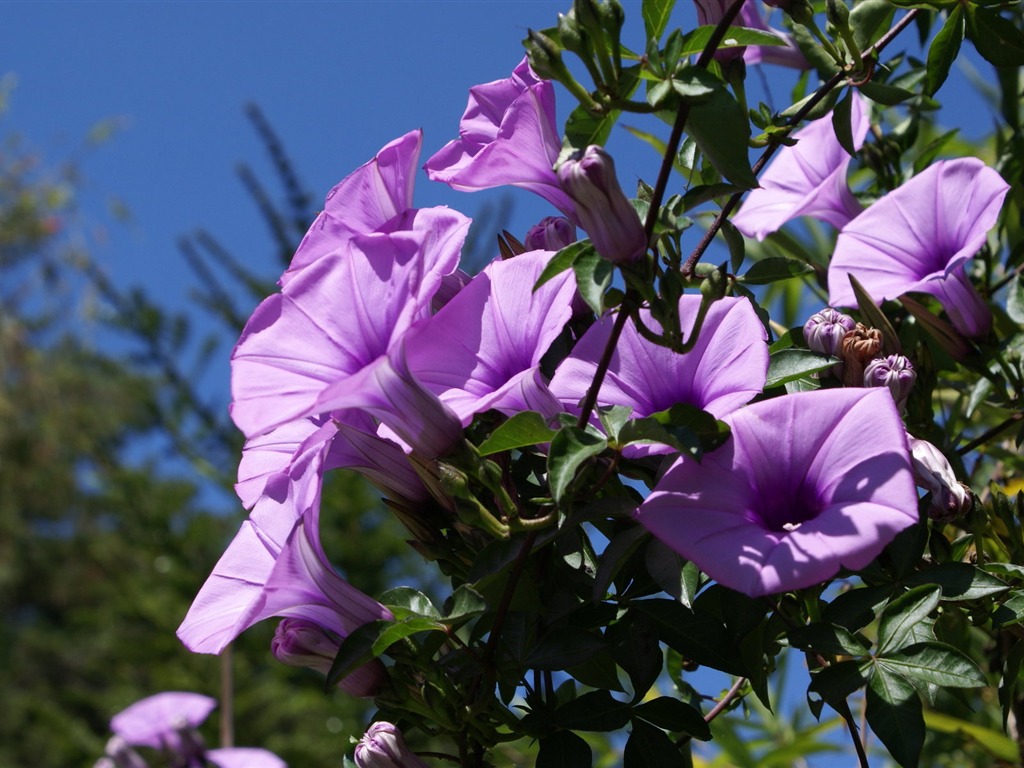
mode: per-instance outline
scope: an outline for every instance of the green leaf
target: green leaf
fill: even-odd
[[[989,752],[993,757],[1010,765],[1019,760],[1020,756],[1016,742],[997,730],[992,729],[936,711],[929,710],[924,712],[924,721],[929,730],[961,736],[966,736]]]
[[[559,731],[551,735],[539,739],[539,749],[536,761],[536,768],[591,768],[593,758],[591,748],[584,739],[570,731]]]
[[[902,354],[902,349],[896,333],[891,324],[870,295],[853,274],[851,273],[848,278],[858,303],[858,308],[863,316],[866,324],[879,330],[882,334],[882,351],[883,355]]]
[[[430,619],[412,616],[402,621],[395,622],[382,620],[370,622],[359,627],[343,640],[331,668],[328,673],[326,683],[326,690],[332,690],[339,681],[363,665],[382,654],[393,644],[416,633],[444,629],[443,625]]]
[[[699,740],[706,741],[711,738],[710,728],[699,711],[693,707],[677,699],[669,697],[660,697],[634,707],[634,716],[670,732],[685,733]]]
[[[998,605],[992,615],[993,625],[998,628],[1002,628],[1007,626],[1024,622],[1024,591],[1016,590],[1009,595],[1000,605]]]
[[[914,92],[903,88],[873,81],[861,84],[860,89],[863,94],[872,100],[879,104],[887,106],[894,106],[917,96]]]
[[[769,388],[789,382],[829,368],[839,361],[831,356],[796,348],[787,348],[770,355],[770,359],[765,388]]]
[[[655,418],[648,418],[632,420],[626,424],[619,434],[618,445],[623,446],[637,443],[648,444],[660,444],[669,445],[681,453],[697,458],[701,456],[701,446],[699,438],[692,432],[684,428],[669,428],[659,423]]]
[[[617,440],[620,433],[623,427],[628,421],[633,409],[631,406],[604,406],[597,409],[600,422],[604,428],[606,434],[612,441]]]
[[[966,23],[966,33],[981,56],[997,67],[1012,67],[1024,65],[1024,32],[1012,21],[1003,17],[997,12],[972,3],[968,7]]]
[[[479,453],[484,456],[533,445],[550,442],[557,432],[550,428],[543,417],[538,412],[524,411],[514,415],[495,429],[492,433],[479,447]]]
[[[442,622],[447,625],[458,622],[482,614],[487,608],[486,600],[476,591],[468,585],[464,584],[458,587],[445,605],[447,610]]]
[[[560,727],[575,730],[605,732],[619,730],[628,723],[630,715],[630,705],[613,698],[607,690],[598,690],[589,692],[559,707],[554,716],[556,725]]]
[[[856,152],[852,128],[852,114],[853,92],[851,88],[836,105],[832,113],[832,125],[838,141],[843,148],[850,156],[854,156]]]
[[[938,606],[941,594],[940,586],[926,584],[914,588],[890,602],[882,612],[879,625],[878,654],[885,654],[900,649],[906,642],[915,626],[928,619],[929,615]]]
[[[755,262],[748,271],[736,279],[746,284],[761,285],[815,272],[810,265],[785,257],[769,257]]]
[[[876,41],[881,30],[888,29],[891,18],[895,11],[894,5],[888,0],[860,0],[854,6],[850,14],[849,22],[858,46],[863,50]]]
[[[681,768],[686,764],[679,750],[663,731],[644,721],[634,719],[631,733],[624,749],[623,762],[624,768]]]
[[[748,189],[758,186],[757,180],[750,167],[747,148],[750,137],[750,127],[746,113],[733,96],[724,89],[717,89],[706,101],[692,106],[686,124],[686,131],[696,142],[705,156],[723,177],[734,184]]]
[[[576,278],[578,291],[591,309],[599,316],[603,312],[604,294],[611,285],[614,269],[612,263],[601,256],[594,250],[590,250],[579,255],[574,261],[572,265]]]
[[[547,463],[549,482],[552,495],[556,502],[560,502],[580,467],[591,458],[600,454],[607,448],[607,441],[603,438],[571,425],[560,430],[551,441]]]
[[[581,105],[573,110],[566,122],[565,135],[565,142],[572,148],[581,150],[592,144],[605,145],[610,135],[611,131],[621,112],[617,110],[612,110],[602,115],[594,115]]]
[[[921,703],[913,687],[900,676],[881,669],[876,669],[868,687],[866,699],[866,715],[868,723],[896,761],[904,768],[917,768],[925,736],[925,728]]]
[[[825,701],[834,707],[838,707],[853,693],[865,684],[866,680],[860,661],[845,660],[830,665],[812,673],[808,691],[818,694]]]
[[[678,436],[678,430],[685,429],[699,436],[703,450],[712,450],[722,444],[728,439],[730,432],[728,425],[717,419],[708,412],[689,404],[677,404],[666,410],[653,414],[648,418],[653,418],[659,423],[669,428]]]
[[[877,657],[875,661],[876,665],[914,681],[949,688],[972,688],[986,685],[986,680],[982,672],[972,660],[964,654],[951,646],[934,641],[914,644],[906,647],[897,652]]]
[[[410,587],[400,587],[389,590],[380,596],[379,601],[390,609],[396,620],[401,620],[411,616],[425,617],[432,619],[440,619],[440,613],[429,598],[422,593]]]
[[[568,667],[565,671],[576,680],[589,687],[619,692],[625,691],[616,671],[616,665],[608,649],[600,651],[581,663]]]
[[[584,629],[571,626],[564,626],[552,630],[533,648],[524,662],[528,668],[543,670],[563,670],[581,664],[587,659],[607,647],[604,639]]]
[[[908,586],[916,586],[922,584],[936,584],[942,588],[941,600],[973,600],[1007,592],[1010,587],[1002,580],[968,563],[951,562],[941,564],[912,574],[903,581]]]
[[[1007,300],[1007,312],[1011,319],[1018,324],[1024,324],[1024,282],[1019,274],[1013,278],[1008,291]]]
[[[652,538],[649,543],[645,555],[645,565],[649,574],[664,591],[687,607],[692,609],[693,603],[700,586],[700,570],[695,564],[682,558],[673,550],[659,540]]]
[[[643,0],[642,7],[642,15],[644,22],[646,36],[649,41],[658,41],[665,30],[675,4],[675,0]]]
[[[813,650],[829,654],[857,656],[863,656],[870,645],[863,639],[843,627],[820,622],[816,622],[790,630],[787,636],[791,645],[804,650]]]
[[[718,50],[735,47],[751,45],[766,46],[783,46],[787,44],[786,40],[778,35],[768,31],[754,28],[733,26],[727,29]],[[684,36],[680,56],[687,56],[702,53],[716,27],[712,25],[704,25],[696,28]]]
[[[934,95],[946,80],[953,62],[958,56],[966,28],[963,6],[959,3],[953,6],[948,17],[929,47],[927,55],[927,72],[925,82],[925,92],[929,95]]]
[[[558,251],[550,260],[542,272],[533,288],[534,292],[547,282],[562,272],[570,269],[578,258],[589,252],[597,253],[589,239],[573,243]]]
[[[678,603],[663,599],[652,599],[637,603],[635,607],[655,620],[659,636],[664,643],[678,652],[685,658],[694,662],[738,676],[746,676],[746,671],[741,659],[739,650],[723,623],[715,617],[703,611],[693,611]]]

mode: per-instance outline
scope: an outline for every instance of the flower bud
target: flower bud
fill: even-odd
[[[805,340],[809,349],[819,353],[840,357],[842,342],[847,333],[855,329],[856,323],[853,318],[832,308],[828,307],[810,316],[804,326],[803,331]]]
[[[399,730],[390,723],[381,721],[373,724],[365,734],[355,748],[354,760],[357,768],[430,768],[409,750]]]
[[[271,643],[271,650],[277,660],[286,665],[313,669],[325,675],[329,673],[337,654],[340,643],[334,636],[312,622],[302,619],[285,618],[279,623]],[[361,697],[371,697],[378,693],[387,674],[380,662],[375,660],[359,668],[339,682],[339,687],[353,695]]]
[[[869,363],[864,370],[863,383],[865,387],[888,387],[900,411],[905,408],[906,402],[916,380],[916,374],[910,361],[902,355],[891,355],[884,358],[878,358]]]
[[[911,451],[911,463],[916,484],[921,488],[931,493],[931,504],[928,511],[931,518],[939,522],[949,522],[968,513],[973,505],[973,493],[965,484],[958,481],[948,461],[939,449],[929,442],[917,439],[908,434],[908,440]]]
[[[642,257],[647,247],[647,241],[642,224],[636,211],[619,186],[612,158],[599,145],[591,145],[584,151],[577,151],[558,167],[557,172],[562,188],[573,200],[577,207],[577,215],[599,254],[606,259],[617,264],[631,263]]]
[[[527,251],[540,250],[557,251],[575,242],[577,238],[575,226],[567,219],[563,217],[551,216],[543,219],[528,230],[524,242]]]
[[[878,356],[882,346],[882,334],[878,329],[870,328],[858,322],[854,329],[848,332],[841,341],[840,354],[844,364],[843,384],[847,386],[863,386],[864,370],[867,364]]]

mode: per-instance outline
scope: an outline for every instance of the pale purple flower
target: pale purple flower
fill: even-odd
[[[188,692],[168,691],[148,697],[136,702],[113,717],[110,724],[112,732],[129,745],[174,750],[178,748],[181,739],[178,732],[183,728],[197,728],[216,707],[216,699],[199,694]]]
[[[427,764],[419,758],[408,748],[400,731],[393,724],[383,721],[375,723],[368,729],[355,748],[354,759],[357,768],[428,768]]]
[[[942,304],[954,326],[966,337],[977,338],[989,333],[992,315],[965,275],[964,264],[983,247],[989,230],[994,226],[1009,187],[997,172],[974,157],[937,162],[869,207],[841,230],[827,274],[831,305],[854,306],[857,302],[847,275],[853,274],[877,303],[912,291],[932,295]]]
[[[460,123],[459,138],[449,143],[427,161],[424,167],[429,177],[461,191],[475,191],[506,185],[525,188],[543,197],[570,218],[574,218],[574,208],[568,196],[563,192],[553,169],[561,148],[561,138],[555,115],[554,89],[552,83],[536,78],[525,56],[509,78],[472,87],[467,108]]]
[[[867,566],[900,531],[917,522],[917,497],[912,476],[904,427],[890,395],[880,390],[848,388],[797,393],[752,404],[725,416],[732,435],[722,447],[704,456],[700,463],[684,457],[676,461],[635,514],[639,522],[675,551],[692,561],[720,584],[753,597],[812,586],[833,577],[841,567],[855,570]]]
[[[789,34],[769,26],[761,11],[758,0],[746,0],[740,11],[738,23],[741,26],[773,33],[784,41],[786,45],[776,46],[746,46],[742,55],[747,65],[771,64],[799,69],[809,69],[810,65]],[[779,3],[766,1],[767,5],[780,7]]]
[[[928,511],[931,518],[942,523],[949,522],[968,513],[973,505],[973,496],[970,488],[958,480],[949,462],[939,449],[930,442],[915,438],[908,433],[913,473],[918,486],[932,494],[930,506]]]
[[[326,197],[323,210],[310,227],[299,246],[288,269],[281,277],[280,284],[285,285],[305,267],[319,258],[335,250],[351,236],[377,231],[390,220],[411,208],[415,173],[422,145],[422,130],[414,130],[384,146],[373,159],[359,168],[334,187]]]
[[[731,220],[743,234],[762,240],[790,220],[800,216],[810,216],[840,228],[860,213],[862,208],[850,190],[847,181],[847,169],[852,158],[841,145],[835,134],[830,117],[826,116],[809,124],[794,134],[798,144],[781,149],[759,180],[761,186],[749,193],[740,211]],[[864,100],[854,92],[851,113],[854,147],[860,149],[868,130],[869,124]]]
[[[550,251],[557,251],[571,244],[577,240],[576,229],[572,222],[563,217],[550,216],[543,219],[528,230],[523,242],[527,251],[541,250]]]
[[[564,160],[557,169],[558,179],[575,204],[578,218],[600,256],[616,264],[626,264],[640,259],[647,250],[647,237],[637,212],[622,190],[617,179],[613,158],[598,145],[590,145],[584,150],[577,151]]]
[[[645,417],[682,403],[705,409],[719,418],[750,401],[764,386],[769,359],[766,332],[749,301],[743,298],[726,297],[711,305],[694,347],[682,355],[643,339],[632,322],[626,325],[613,354],[597,400],[600,406],[622,405],[632,407],[633,418]],[[577,410],[592,381],[615,320],[609,315],[591,326],[556,371],[550,388],[568,410]],[[681,330],[689,336],[701,299],[696,294],[686,294],[679,301]],[[647,310],[640,310],[641,320],[655,331],[659,329]],[[667,452],[667,447],[652,450]]]
[[[875,359],[865,367],[863,377],[864,387],[885,387],[889,389],[897,406],[901,412],[905,408],[906,402],[916,380],[917,375],[909,359],[902,355],[895,354],[882,358]]]
[[[524,253],[512,259],[491,263],[437,314],[415,325],[406,336],[405,346],[409,370],[432,391],[467,425],[474,415],[493,408],[509,413],[532,409],[553,417],[561,408],[548,390],[540,371],[540,360],[571,317],[575,283],[571,272],[564,272],[534,291],[534,285],[552,254],[542,251]]]
[[[287,764],[279,757],[265,749],[246,747],[231,747],[208,750],[204,756],[210,763],[218,768],[287,768]]]

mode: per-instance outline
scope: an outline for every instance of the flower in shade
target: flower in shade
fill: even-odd
[[[931,500],[928,512],[930,517],[938,522],[947,523],[968,513],[973,505],[973,494],[969,487],[959,481],[947,459],[937,447],[928,441],[918,439],[908,434],[912,465],[915,481],[919,487],[931,493]]]
[[[553,168],[561,149],[561,139],[555,116],[554,88],[551,82],[537,79],[525,57],[509,78],[475,86],[470,89],[469,103],[459,125],[459,138],[450,142],[428,160],[424,167],[429,177],[461,191],[474,191],[507,185],[529,189],[550,202],[570,218],[575,217],[573,204],[560,186]]]
[[[550,216],[543,219],[528,230],[524,242],[527,251],[539,250],[552,251],[557,251],[576,241],[576,228],[569,220],[563,217]]]
[[[571,318],[575,283],[571,272],[563,272],[534,291],[534,285],[552,254],[544,251],[526,252],[511,259],[491,263],[435,315],[415,325],[404,339],[409,372],[453,411],[465,426],[475,414],[494,408],[510,414],[530,409],[553,417],[560,409],[540,373],[540,360]]]
[[[426,763],[409,750],[400,731],[392,723],[380,721],[373,724],[367,731],[356,746],[354,754],[354,760],[357,768],[428,768]]]
[[[685,458],[677,459],[636,513],[637,519],[663,542],[725,586],[754,597],[811,586],[834,576],[840,568],[859,569],[868,565],[899,532],[917,521],[917,500],[903,425],[889,393],[871,389],[831,389],[787,395],[750,405],[724,417],[732,432],[724,446],[704,456],[701,463]]]
[[[719,418],[745,404],[761,391],[765,383],[768,364],[767,334],[749,301],[742,298],[726,297],[711,305],[694,347],[682,355],[643,339],[632,322],[626,325],[613,354],[597,400],[600,406],[624,405],[632,407],[632,416],[642,418],[682,403],[705,409]],[[556,371],[550,388],[568,410],[575,410],[590,385],[611,333],[614,317],[605,317],[591,326]],[[690,294],[682,296],[679,303],[682,332],[689,335],[701,301],[699,296]],[[657,328],[648,310],[640,310],[641,319],[648,327]]]
[[[207,761],[218,768],[287,768],[286,763],[279,757],[265,749],[246,747],[231,747],[208,750],[205,755]]]
[[[647,248],[647,239],[642,222],[632,204],[622,191],[616,176],[614,162],[610,155],[597,145],[590,145],[584,150],[573,153],[560,164],[557,171],[558,179],[575,204],[578,218],[600,256],[616,264],[630,263],[642,257]]]
[[[826,117],[812,122],[794,134],[795,145],[781,150],[760,178],[760,188],[749,193],[740,211],[731,220],[743,234],[762,240],[790,220],[799,216],[810,216],[841,228],[859,214],[862,208],[850,190],[847,181],[847,171],[851,158],[837,138],[830,118]],[[851,114],[854,148],[861,147],[869,127],[866,108],[862,98],[854,93]]]
[[[999,174],[974,157],[937,162],[869,207],[841,230],[827,275],[831,305],[852,307],[857,301],[847,275],[853,274],[875,301],[895,298],[910,291],[931,294],[942,304],[955,328],[970,339],[986,335],[991,327],[991,313],[968,279],[963,265],[985,244],[988,231],[994,226],[1009,187]]]
[[[864,387],[888,387],[899,409],[903,410],[917,377],[912,364],[905,356],[896,354],[873,360],[864,368]]]

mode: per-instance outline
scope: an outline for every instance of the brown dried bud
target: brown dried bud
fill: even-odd
[[[845,386],[863,386],[864,368],[875,358],[879,356],[882,346],[882,334],[878,329],[869,328],[861,323],[857,323],[856,327],[843,338],[840,357],[844,360],[844,369],[843,382]]]

